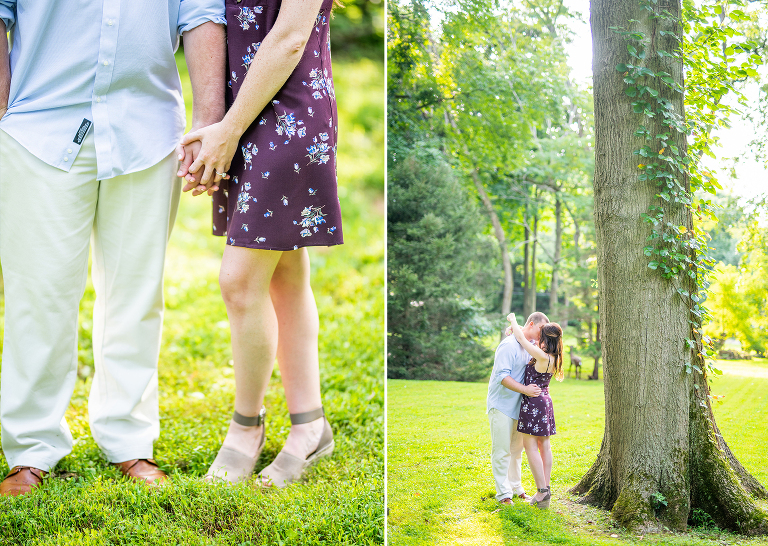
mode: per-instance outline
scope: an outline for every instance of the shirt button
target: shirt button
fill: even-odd
[[[101,102],[101,97],[96,97],[96,102],[99,103]]]
[[[113,22],[111,19],[107,21],[108,26],[113,26]]]
[[[64,161],[67,162],[68,162],[69,158],[68,157],[64,157]]]
[[[103,60],[103,65],[106,66],[110,65],[109,64],[109,61],[105,60],[104,62]]]
[[[68,149],[67,152],[69,154],[73,153],[72,152],[72,149]]]

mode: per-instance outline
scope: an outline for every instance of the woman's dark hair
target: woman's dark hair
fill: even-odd
[[[554,357],[554,368],[552,372],[558,381],[563,381],[564,376],[563,365],[563,341],[562,337],[563,333],[562,328],[556,323],[548,323],[541,326],[539,346],[545,353]]]

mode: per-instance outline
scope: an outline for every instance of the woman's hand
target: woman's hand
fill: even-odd
[[[512,324],[506,328],[505,333],[508,336],[513,334],[513,326],[517,325],[516,318],[515,314],[513,313],[509,313],[506,318]]]
[[[196,157],[189,168],[189,173],[185,178],[190,182],[195,182],[194,174],[203,169],[202,177],[199,181],[199,185],[189,184],[185,185],[185,192],[195,187],[196,191],[207,190],[210,195],[218,189],[218,184],[221,179],[228,179],[227,171],[237,150],[238,143],[241,135],[237,132],[229,129],[227,125],[222,121],[191,132],[184,136],[181,141],[181,146],[187,146],[196,141],[200,142],[201,147]]]

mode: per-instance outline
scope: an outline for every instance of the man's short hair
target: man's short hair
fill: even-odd
[[[532,322],[535,324],[549,323],[550,322],[548,318],[544,313],[540,312],[534,312],[527,318],[526,325]]]

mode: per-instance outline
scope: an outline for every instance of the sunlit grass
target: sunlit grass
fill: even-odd
[[[490,435],[485,409],[487,383],[469,383],[389,380],[388,385],[388,515],[389,543],[394,546],[430,544],[476,544],[480,545],[523,544],[560,544],[577,545],[608,544],[721,545],[725,544],[768,545],[767,538],[749,539],[714,529],[691,529],[689,533],[646,535],[643,539],[614,527],[607,512],[576,504],[567,492],[589,468],[598,454],[604,429],[604,405],[603,382],[569,379],[551,388],[558,432],[552,441],[554,460],[552,477],[553,503],[549,512],[542,512],[521,503],[503,509],[494,499],[495,492],[490,467]],[[768,372],[765,360],[716,363],[726,373],[713,381],[713,394],[726,396],[714,408],[718,424],[727,442],[744,466],[764,484],[768,485],[765,450],[755,447],[768,445],[768,429],[764,426],[768,411]],[[529,493],[535,488],[524,458],[523,485]]]
[[[227,317],[216,280],[224,241],[211,235],[211,198],[183,195],[167,258],[165,294],[167,307],[159,368],[161,437],[155,446],[155,459],[173,476],[173,485],[156,491],[125,482],[106,462],[90,435],[86,404],[93,371],[90,336],[94,292],[90,282],[81,306],[80,345],[80,376],[66,417],[76,441],[72,454],[64,459],[42,489],[25,498],[0,498],[0,544],[244,544],[383,544],[383,424],[384,264],[383,157],[384,67],[366,59],[334,65],[339,111],[339,181],[345,240],[341,247],[311,249],[313,284],[321,318],[320,355],[323,402],[335,432],[336,452],[312,471],[305,483],[281,492],[262,494],[247,487],[210,487],[199,479],[212,461],[222,441],[233,406],[234,386]],[[289,421],[276,368],[265,404],[269,409],[266,448],[256,470],[266,466],[278,452],[288,433]],[[190,91],[183,58],[179,57],[185,93]],[[0,459],[0,473],[8,471],[4,457]]]

